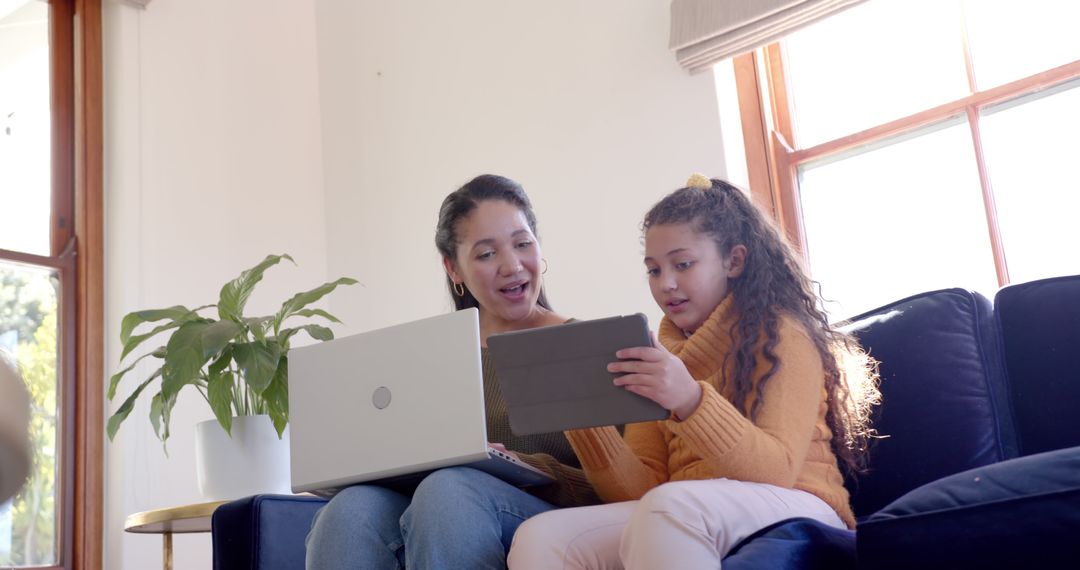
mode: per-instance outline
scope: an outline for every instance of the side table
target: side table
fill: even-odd
[[[177,533],[190,533],[211,532],[211,517],[215,509],[228,501],[216,501],[150,510],[129,515],[125,521],[125,531],[135,533],[163,534],[163,562],[165,570],[172,570],[172,534]]]

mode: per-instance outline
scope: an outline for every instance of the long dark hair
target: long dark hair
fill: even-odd
[[[710,188],[684,187],[662,199],[644,217],[643,232],[655,225],[689,223],[699,233],[711,236],[725,260],[734,246],[741,244],[747,248],[745,266],[741,275],[730,282],[730,292],[739,315],[730,332],[738,344],[728,354],[723,365],[724,375],[730,369],[735,377],[724,379],[733,387],[733,404],[750,419],[756,418],[768,382],[782,365],[776,353],[780,315],[790,315],[802,325],[819,352],[825,371],[825,386],[828,396],[827,423],[832,432],[832,448],[849,473],[856,473],[864,470],[867,442],[874,434],[870,424],[870,410],[880,400],[875,364],[854,339],[831,326],[815,291],[820,285],[808,278],[798,256],[773,224],[740,189],[722,180],[712,179]],[[755,385],[753,375],[758,359],[758,346],[770,367]],[[752,388],[756,396],[751,410],[744,409]]]
[[[442,256],[451,260],[456,260],[457,248],[460,242],[457,225],[474,211],[479,203],[490,200],[501,200],[518,208],[525,217],[530,229],[538,237],[536,218],[530,201],[523,187],[518,183],[506,177],[490,174],[483,174],[474,178],[457,190],[447,196],[440,207],[435,236],[435,244],[438,251]],[[464,294],[459,296],[455,291],[452,279],[447,274],[446,282],[449,293],[455,304],[455,309],[460,310],[471,307],[479,307],[479,303],[468,288],[464,288]],[[545,291],[541,284],[537,303],[540,307],[551,310]]]

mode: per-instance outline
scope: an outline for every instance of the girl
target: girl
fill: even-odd
[[[519,459],[554,476],[557,483],[524,491],[483,472],[465,467],[444,468],[427,476],[410,496],[373,485],[358,485],[342,490],[318,513],[307,539],[307,569],[363,568],[370,569],[420,568],[425,569],[505,569],[506,554],[516,527],[529,516],[560,506],[580,506],[599,502],[566,438],[560,433],[518,437],[510,432],[506,406],[487,349],[482,347],[487,430],[493,446],[516,454]],[[446,285],[457,310],[477,307],[483,347],[490,334],[560,324],[568,320],[551,310],[542,288],[542,273],[547,272],[536,235],[536,217],[523,187],[510,179],[494,175],[480,175],[446,197],[440,209],[435,239],[446,273]]]
[[[776,230],[743,193],[728,183],[694,174],[687,185],[657,203],[644,218],[645,259],[652,296],[666,313],[652,346],[620,350],[609,371],[625,373],[614,382],[671,410],[669,420],[627,425],[624,439],[611,427],[566,432],[591,482],[607,505],[548,512],[527,521],[518,531],[508,560],[512,568],[718,568],[724,555],[745,537],[773,523],[793,517],[809,517],[836,527],[854,527],[855,521],[837,462],[857,471],[868,434],[868,410],[877,393],[870,359],[848,338],[831,328],[795,255]],[[856,356],[852,371],[843,371],[840,355]]]

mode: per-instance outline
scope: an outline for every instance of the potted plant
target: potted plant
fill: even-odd
[[[248,462],[264,459],[284,470],[285,488],[281,488],[281,475],[270,476],[274,483],[257,483],[277,488],[256,489],[252,492],[288,492],[288,469],[287,440],[288,406],[288,354],[291,338],[302,331],[319,341],[333,340],[333,330],[311,319],[340,324],[339,320],[324,310],[307,307],[342,285],[356,284],[353,278],[340,278],[290,297],[275,314],[255,317],[244,316],[245,304],[265,271],[290,255],[271,255],[223,286],[217,303],[192,309],[182,306],[131,312],[122,319],[120,335],[122,345],[121,364],[135,349],[166,332],[165,343],[140,356],[111,377],[107,396],[112,401],[122,378],[146,358],[161,360],[159,366],[136,386],[108,421],[107,432],[111,441],[141,395],[156,380],[160,379],[158,391],[151,396],[149,417],[155,433],[165,446],[170,434],[170,417],[180,391],[190,386],[205,398],[216,419],[198,425],[196,445],[200,488],[207,499],[236,498],[245,492],[216,480],[207,471],[213,467],[225,472],[233,470],[224,463],[240,462],[239,472],[249,478],[261,470]],[[256,442],[265,442],[278,439],[276,452],[250,448]],[[243,440],[233,449],[215,450],[214,445],[228,445],[231,440]],[[135,335],[141,324],[158,323],[149,330]],[[216,309],[216,318],[206,315]]]

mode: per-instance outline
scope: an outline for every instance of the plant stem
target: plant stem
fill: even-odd
[[[209,406],[210,405],[210,401],[206,392],[203,387],[199,386],[196,386],[198,391],[203,397]]]
[[[244,414],[242,394],[240,388],[240,378],[236,371],[230,367],[230,373],[233,380],[232,384],[233,400],[233,407],[237,416],[243,416]]]

